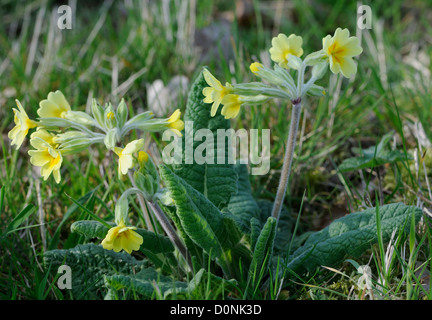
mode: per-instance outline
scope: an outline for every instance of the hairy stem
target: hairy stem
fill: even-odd
[[[299,100],[293,103],[292,111],[292,115],[287,142],[282,170],[278,188],[272,212],[272,216],[278,221],[282,207],[290,175],[293,157],[296,144],[296,139],[300,120],[301,110],[301,101]]]
[[[138,195],[138,199],[141,209],[143,213],[144,219],[146,223],[147,229],[153,232],[154,232],[153,226],[150,215],[149,214],[145,205],[144,198],[139,192]],[[133,189],[139,190],[140,193],[142,191],[137,188],[137,187],[133,176],[131,172],[132,171],[128,171],[128,175],[131,182],[134,188]]]
[[[185,260],[188,264],[190,270],[193,270],[192,262],[187,250],[183,243],[172,226],[170,222],[163,211],[157,203],[150,201],[146,201],[154,213],[165,232],[170,239],[177,248]]]

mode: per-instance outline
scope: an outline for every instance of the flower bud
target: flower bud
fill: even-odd
[[[107,149],[111,150],[115,148],[120,138],[118,132],[117,128],[112,128],[114,129],[109,130],[106,135],[104,139],[104,143],[107,148]]]
[[[111,103],[109,103],[104,112],[104,119],[105,127],[109,129],[117,128],[118,122],[116,118],[116,115],[113,108]]]
[[[322,97],[323,96],[326,94],[325,89],[321,86],[320,86],[313,84],[309,89],[307,92],[307,94],[314,96]]]
[[[116,224],[120,224],[120,221],[126,222],[128,218],[129,204],[127,197],[127,194],[123,194],[118,200],[116,203],[115,208],[115,220]]]
[[[66,112],[64,118],[72,121],[79,124],[88,125],[93,125],[95,121],[91,116],[84,112],[78,111],[74,111],[70,110]]]
[[[288,56],[288,61],[287,65],[288,67],[293,69],[298,70],[300,69],[302,63],[302,59],[296,56],[289,53],[287,56]]]
[[[97,103],[96,99],[93,99],[92,102],[91,108],[92,114],[94,118],[99,125],[101,127],[105,127],[104,115],[104,111],[102,107]]]
[[[321,79],[325,74],[327,70],[328,65],[327,61],[326,61],[316,64],[312,69],[312,77],[317,80]]]
[[[117,112],[118,124],[120,128],[123,127],[127,120],[128,116],[128,108],[124,100],[125,99],[121,99],[116,111]]]

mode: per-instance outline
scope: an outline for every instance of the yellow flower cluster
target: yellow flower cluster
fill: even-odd
[[[305,53],[302,48],[303,42],[302,37],[294,34],[287,36],[282,33],[272,39],[272,45],[269,51],[271,60],[281,68],[273,70],[265,67],[260,62],[254,62],[250,65],[250,69],[253,74],[271,82],[277,85],[286,84],[286,90],[290,97],[297,93],[297,99],[301,95],[307,93],[302,91],[294,92],[295,91],[289,80],[291,77],[288,73],[289,69],[299,70],[304,73],[304,68],[300,69],[301,66],[321,64],[312,71],[316,80],[324,74],[329,64],[331,72],[336,74],[339,73],[348,78],[353,76],[357,71],[357,66],[352,58],[362,53],[359,38],[350,36],[348,29],[337,28],[333,36],[327,35],[322,41],[323,49],[307,56],[303,62],[300,57]],[[219,105],[225,105],[222,109],[221,114],[227,119],[233,118],[238,115],[242,105],[246,103],[255,100],[246,98],[236,89],[240,86],[233,85],[227,82],[224,87],[206,68],[203,72],[205,80],[209,86],[203,89],[204,103],[212,103],[211,112],[212,117],[216,115]],[[276,91],[267,89],[267,95],[271,96],[272,94],[276,97],[283,97],[284,93],[279,92],[275,95]],[[310,84],[307,89],[313,92],[318,92],[321,96],[324,91],[322,88],[318,90]],[[245,88],[253,88],[256,92],[260,91],[250,86],[243,86],[243,93]],[[281,69],[285,69],[285,74],[281,73]],[[303,80],[304,74],[299,78]],[[262,88],[266,89],[263,84]]]
[[[45,181],[52,173],[57,184],[61,181],[60,169],[63,159],[61,151],[58,149],[58,145],[55,141],[55,135],[46,130],[35,121],[30,119],[19,101],[15,100],[19,110],[13,109],[15,116],[15,127],[8,133],[8,137],[12,140],[12,145],[16,145],[16,148],[19,149],[28,133],[29,129],[38,128],[30,137],[30,144],[36,149],[28,151],[31,163],[36,166],[41,167],[41,175]],[[40,117],[53,117],[64,118],[65,113],[70,110],[70,106],[64,96],[60,91],[48,93],[48,98],[40,102],[37,112]]]

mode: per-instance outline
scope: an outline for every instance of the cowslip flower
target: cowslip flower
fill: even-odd
[[[215,78],[206,68],[203,72],[204,79],[210,87],[204,88],[202,92],[205,97],[203,101],[206,103],[213,103],[211,109],[211,116],[214,117],[224,97],[232,91],[233,89],[232,85],[227,82],[225,86],[222,85],[220,81]]]
[[[124,147],[126,148],[115,147],[113,151],[119,156],[118,169],[119,174],[127,175],[128,170],[132,168],[134,163],[133,154],[141,150],[144,145],[144,139],[138,139],[140,140],[135,140],[129,143]]]
[[[61,181],[60,169],[63,159],[62,155],[60,150],[56,149],[46,141],[41,138],[36,136],[30,140],[31,145],[37,150],[29,150],[28,153],[30,156],[30,162],[35,166],[41,167],[41,175],[46,181],[52,173],[57,184]]]
[[[223,107],[221,113],[225,118],[226,119],[230,119],[236,117],[239,113],[242,102],[240,96],[235,94],[229,94],[224,97],[222,101]]]
[[[139,163],[145,164],[149,160],[149,156],[147,152],[143,151],[139,151],[138,154],[138,159]]]
[[[57,137],[56,135],[52,133],[47,131],[47,130],[40,127],[38,127],[38,129],[30,135],[30,138],[31,140],[37,137],[41,138],[43,140],[53,147],[53,148],[57,148],[59,144],[56,141]]]
[[[362,53],[363,50],[357,37],[353,36],[351,37],[348,29],[337,28],[334,34],[334,36],[328,35],[322,40],[324,53],[328,56],[331,71],[336,74],[340,72],[342,73],[344,77],[349,78],[357,72],[357,66],[352,58]]]
[[[180,119],[181,113],[182,112],[178,109],[176,110],[175,110],[173,114],[168,118],[166,126],[179,136],[182,136],[181,132],[184,128],[184,121]]]
[[[116,252],[120,252],[122,249],[128,253],[139,250],[140,246],[143,242],[142,236],[135,232],[136,227],[130,227],[126,226],[122,219],[117,226],[110,229],[109,230],[106,236],[102,241],[102,245],[104,249],[110,250],[114,250]]]
[[[11,145],[16,145],[16,149],[19,149],[23,142],[29,130],[36,127],[37,123],[29,118],[26,112],[19,101],[15,99],[18,110],[13,107],[14,117],[14,121],[15,125],[14,128],[9,131],[8,136],[11,140]]]
[[[288,37],[282,33],[272,39],[272,46],[269,50],[272,60],[277,63],[284,68],[288,68],[288,60],[289,54],[295,56],[300,57],[303,53],[302,45],[303,41],[302,37],[292,34]]]
[[[258,62],[254,62],[250,65],[250,69],[253,74],[258,75],[260,71],[263,67],[264,66],[260,63]]]
[[[37,112],[40,117],[44,118],[48,118],[52,117],[57,118],[65,118],[67,112],[71,110],[71,108],[69,104],[61,91],[57,90],[57,91],[49,93],[47,99],[40,101],[39,105],[40,107]]]

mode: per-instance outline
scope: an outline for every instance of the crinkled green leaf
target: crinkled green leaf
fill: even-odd
[[[260,214],[260,209],[252,195],[252,193],[247,166],[243,164],[236,164],[235,168],[238,175],[237,192],[231,196],[230,200],[228,204],[227,209],[232,215],[234,219],[237,223],[242,232],[249,234],[251,231],[250,226],[250,222],[252,218],[259,218]]]
[[[183,163],[174,165],[173,168],[175,173],[182,178],[195,189],[205,195],[213,204],[219,208],[226,206],[232,194],[236,193],[237,189],[237,174],[233,164],[228,163],[228,144],[226,140],[225,149],[218,150],[217,137],[216,133],[218,129],[230,129],[230,121],[225,119],[220,113],[221,107],[214,117],[210,116],[211,105],[203,102],[204,96],[201,91],[208,86],[201,72],[194,82],[189,92],[184,119],[185,123],[185,129],[183,133]],[[213,164],[207,163],[201,164],[197,164],[194,157],[195,151],[205,140],[201,141],[194,141],[193,133],[200,129],[208,129],[213,133],[214,141],[213,140],[214,147]],[[217,158],[221,150],[225,150],[225,160],[223,164],[218,164]],[[193,157],[193,163],[190,164],[186,163],[187,160],[186,153]],[[193,124],[192,128],[193,132],[189,130],[188,121]],[[193,154],[188,152],[190,146]]]
[[[275,218],[269,217],[267,220],[258,237],[254,248],[252,261],[250,265],[249,272],[249,277],[253,284],[254,288],[261,275],[265,275],[267,271],[269,265],[272,258],[277,223]]]
[[[311,271],[320,266],[334,266],[341,262],[348,256],[357,257],[374,244],[378,242],[376,212],[377,208],[373,208],[360,212],[352,213],[333,221],[329,226],[320,231],[310,235],[305,244],[294,252],[290,257],[288,261],[288,267],[297,271]],[[393,231],[407,225],[411,214],[415,214],[415,222],[419,220],[422,214],[422,210],[416,207],[404,205],[403,203],[396,203],[382,206],[378,208],[380,220],[382,237],[384,242],[389,241]]]
[[[51,271],[56,272],[61,265],[68,265],[71,269],[72,291],[74,298],[85,298],[94,299],[104,291],[104,276],[115,275],[126,275],[138,272],[147,266],[147,260],[138,260],[126,253],[122,252],[117,253],[111,250],[104,249],[101,245],[89,244],[79,245],[72,249],[52,250],[45,252],[44,257],[44,262],[47,268],[51,265]]]
[[[160,274],[155,270],[151,268],[146,268],[135,274],[126,274],[128,275],[121,274],[109,275],[105,277],[105,282],[111,289],[118,290],[124,289],[126,294],[138,294],[143,298],[156,298],[159,293],[162,297],[168,289],[171,292],[176,290],[183,291],[188,287],[187,283],[181,282]]]
[[[223,215],[218,209],[199,192],[165,166],[161,166],[160,169],[161,176],[167,187],[170,191],[176,207],[176,214],[184,231],[193,242],[200,247],[213,258],[220,257],[223,251],[222,246],[219,239],[222,235],[224,230]]]
[[[229,212],[224,214],[202,194],[189,185],[186,181],[179,177],[165,166],[161,166],[160,171],[162,179],[170,191],[176,207],[176,213],[173,219],[181,230],[179,234],[185,237],[184,241],[191,254],[196,256],[199,259],[202,254],[195,249],[200,248],[221,266],[225,274],[232,276],[239,274],[237,269],[241,260],[244,265],[248,266],[251,258],[251,254],[249,250],[241,241],[243,236]],[[201,260],[202,263],[208,263],[204,260]],[[190,248],[191,241],[194,245]]]
[[[280,214],[279,220],[277,226],[276,238],[274,244],[275,254],[285,254],[291,242],[293,229],[295,224],[295,220],[288,210],[284,207],[283,207]],[[268,217],[270,218],[274,203],[271,201],[261,199],[256,201],[258,206],[261,211],[260,215],[261,229]]]

